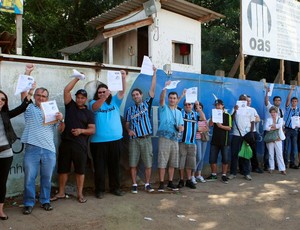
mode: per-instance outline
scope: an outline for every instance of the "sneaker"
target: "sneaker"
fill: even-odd
[[[131,193],[136,194],[138,193],[137,188],[136,184],[135,186],[134,184],[132,187]]]
[[[221,180],[223,183],[228,184],[228,179],[226,175],[222,175]]]
[[[228,177],[229,180],[231,180],[237,177],[235,176],[237,175],[232,174],[231,173]]]
[[[180,180],[177,186],[177,188],[181,188],[184,187],[184,181],[182,180]]]
[[[179,189],[174,185],[172,181],[169,181],[168,186],[167,184],[167,188],[173,191],[178,191]]]
[[[191,178],[192,183],[197,184],[196,178],[193,176]]]
[[[190,180],[187,180],[185,186],[191,188],[192,189],[196,189],[196,185]]]
[[[287,175],[286,172],[287,171],[281,171],[282,176],[283,175]]]
[[[196,181],[199,182],[204,183],[207,181],[202,177],[204,176],[198,176],[200,177],[196,177]]]
[[[249,181],[253,180],[251,179],[253,178],[249,175],[244,176],[245,179]]]
[[[212,175],[212,173],[210,176],[206,178],[206,181],[211,182],[216,181],[217,180],[217,176],[216,175]]]
[[[290,164],[289,167],[289,168],[294,169],[299,169],[299,167],[298,166],[294,164]]]
[[[259,168],[257,168],[254,170],[252,171],[260,174],[264,173],[263,172],[263,170]]]
[[[158,192],[164,192],[164,182],[160,182],[158,189]]]
[[[151,186],[150,184],[149,184],[145,186],[145,190],[150,193],[153,192],[154,192],[154,190]]]

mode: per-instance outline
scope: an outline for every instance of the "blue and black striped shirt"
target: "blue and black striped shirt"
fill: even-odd
[[[181,142],[188,144],[195,144],[195,140],[197,129],[198,112],[192,111],[188,113],[183,109],[181,111],[184,123],[184,129]]]
[[[136,135],[133,138],[144,136],[146,136],[152,134],[152,127],[150,119],[150,115],[152,104],[153,98],[149,97],[151,98],[148,98],[139,105],[134,105],[128,108],[126,114],[126,121],[131,123],[130,124],[130,129],[134,131]]]

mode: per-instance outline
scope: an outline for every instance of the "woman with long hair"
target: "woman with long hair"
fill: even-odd
[[[14,109],[9,110],[8,103],[8,98],[6,94],[0,89],[0,220],[7,220],[8,216],[4,213],[3,208],[5,199],[6,191],[6,184],[10,168],[13,160],[13,156],[12,145],[17,138],[12,126],[10,119],[17,116],[25,111],[27,107],[31,102],[31,96],[33,95],[33,91],[35,87],[35,83],[34,83],[28,94],[28,96],[23,100],[22,104]],[[33,65],[31,64],[26,65],[26,70],[25,74],[29,74],[33,69]]]

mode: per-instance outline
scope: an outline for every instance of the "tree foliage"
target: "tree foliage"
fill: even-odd
[[[62,58],[57,51],[62,48],[95,38],[97,34],[96,29],[84,25],[88,20],[108,10],[124,1],[124,0],[28,0],[24,2],[23,29],[23,55],[52,58]],[[187,0],[193,3],[225,15],[225,18],[202,24],[202,72],[208,74],[214,74],[216,70],[220,69],[225,70],[226,76],[232,67],[239,53],[240,41],[240,0]],[[257,58],[252,67],[247,75],[247,79],[258,80],[265,78],[269,81],[273,81],[279,69],[279,61],[274,59],[264,58]],[[102,61],[102,50],[101,45],[70,56],[72,60],[85,61]],[[15,34],[15,15],[7,13],[0,13],[0,31],[7,31]],[[298,63],[286,62],[286,69],[291,70],[286,76],[287,79],[295,77]],[[246,65],[252,57],[246,57],[245,63]]]

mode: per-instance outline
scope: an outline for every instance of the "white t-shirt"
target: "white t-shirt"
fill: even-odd
[[[251,128],[251,122],[254,122],[255,120],[255,114],[253,110],[256,110],[252,108],[247,106],[248,107],[244,109],[243,113],[237,113],[236,111],[235,115],[233,127],[233,135],[238,136],[240,136],[240,134],[237,128],[237,125],[240,131],[242,136],[243,136],[249,132],[250,132]]]

